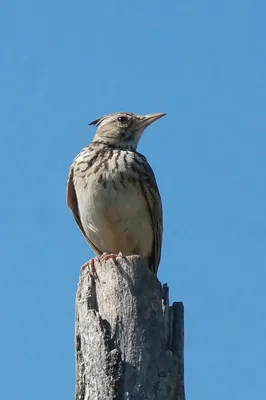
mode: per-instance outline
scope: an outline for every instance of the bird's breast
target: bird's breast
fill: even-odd
[[[146,243],[147,252],[151,251],[153,240],[152,226],[147,204],[139,183],[139,173],[135,167],[132,168],[132,161],[128,152],[116,153],[114,151],[108,159],[95,160],[94,164],[88,169],[82,172],[82,168],[77,171],[74,175],[74,181],[77,198],[80,217],[82,224],[87,235],[98,248],[102,251],[113,252],[117,252],[121,251],[125,254],[131,254],[135,252],[141,255],[141,250],[137,251],[141,245],[141,242]]]

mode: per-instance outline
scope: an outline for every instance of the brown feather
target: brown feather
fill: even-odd
[[[163,223],[162,204],[161,199],[155,178],[154,174],[152,169],[148,163],[145,157],[141,155],[142,160],[144,161],[143,165],[146,173],[141,176],[143,178],[139,182],[144,196],[146,200],[151,218],[154,235],[153,249],[151,259],[151,267],[156,274],[157,272],[160,261],[161,255],[162,239]]]
[[[68,206],[71,210],[77,224],[85,238],[88,243],[96,254],[97,256],[101,256],[102,252],[95,246],[87,236],[82,225],[79,214],[77,199],[76,193],[73,181],[73,166],[71,166],[68,177],[67,188],[67,204]]]

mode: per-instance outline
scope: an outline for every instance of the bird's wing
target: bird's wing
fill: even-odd
[[[142,165],[139,183],[140,185],[147,203],[151,219],[154,236],[152,256],[151,257],[151,268],[156,274],[160,263],[162,242],[163,220],[162,204],[160,195],[158,187],[156,181],[155,176],[152,169],[148,163],[145,157],[137,153],[140,157],[142,161]]]
[[[91,241],[86,234],[81,222],[79,214],[77,198],[73,180],[73,163],[72,165],[69,172],[67,184],[67,191],[66,195],[67,199],[67,204],[68,206],[71,210],[76,222],[85,238],[88,243],[92,249],[96,254],[98,256],[102,255],[102,253]]]

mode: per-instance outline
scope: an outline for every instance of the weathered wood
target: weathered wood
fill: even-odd
[[[95,265],[98,279],[92,280],[87,269],[81,271],[76,300],[76,400],[109,400],[113,399],[146,400],[184,400],[184,364],[183,360],[184,314],[182,303],[175,303],[169,308],[167,284],[162,286],[154,274],[138,256],[131,256],[126,258],[119,258],[115,261],[109,260],[102,264],[95,260]]]

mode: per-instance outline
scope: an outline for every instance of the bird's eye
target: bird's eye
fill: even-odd
[[[119,118],[118,116],[118,121],[123,124],[127,123],[128,122],[128,118],[125,116],[120,116]]]

